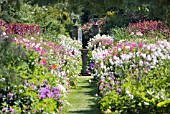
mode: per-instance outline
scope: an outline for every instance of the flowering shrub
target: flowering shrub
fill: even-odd
[[[89,38],[92,38],[93,36],[93,27],[92,29],[94,22],[95,21],[90,20],[92,21],[88,22],[82,26],[83,35],[86,35],[84,36],[88,35]],[[101,18],[95,23],[98,24],[100,30],[102,28],[103,20],[103,18]]]
[[[100,107],[102,111],[124,112],[126,113],[133,112],[138,113],[142,111],[147,112],[149,108],[151,113],[152,112],[160,111],[162,107],[166,107],[163,110],[165,111],[169,105],[169,101],[166,101],[170,98],[167,93],[163,93],[164,90],[160,89],[162,87],[156,86],[156,80],[161,82],[164,77],[169,76],[167,72],[165,72],[168,68],[164,66],[169,63],[170,59],[170,43],[166,40],[162,40],[158,39],[158,41],[150,43],[144,43],[141,41],[137,40],[133,42],[127,42],[122,40],[115,44],[111,38],[112,37],[104,36],[96,36],[96,38],[89,43],[89,48],[95,47],[92,52],[92,58],[91,69],[93,69],[94,75],[97,80],[99,89],[99,97],[100,95],[99,101]],[[166,96],[165,100],[160,97],[156,98],[148,96],[146,92],[147,88],[148,91],[153,90],[156,96],[160,91]],[[154,77],[152,82],[143,82],[146,80],[152,79]],[[163,104],[159,107],[155,107],[160,103]],[[165,79],[165,83],[169,83],[169,81]],[[133,91],[134,94],[129,93],[129,91]],[[153,101],[150,101],[146,99],[153,99]],[[168,88],[168,85],[165,84],[165,87]],[[109,43],[105,43],[105,41],[109,41]],[[139,93],[134,93],[139,90]],[[162,73],[161,77],[158,76]],[[127,90],[128,86],[130,90]],[[146,88],[143,91],[142,88]],[[154,89],[158,89],[155,92]],[[141,90],[143,93],[140,94]],[[149,102],[149,105],[145,105],[148,103]],[[132,87],[134,90],[131,90]],[[99,44],[99,46],[95,46]],[[133,107],[131,108],[128,107]]]
[[[162,23],[163,22],[158,21],[154,21],[150,20],[152,21],[145,21],[137,23],[130,23],[128,26],[128,30],[129,32],[135,34],[133,33],[137,34],[152,35],[150,36],[154,35],[155,30],[156,31],[166,36],[166,37],[170,37],[170,29],[167,25]]]
[[[99,34],[92,39],[90,39],[90,41],[88,45],[90,50],[91,49],[93,49],[91,48],[96,49],[98,47],[105,48],[107,47],[105,46],[110,47],[113,45],[113,41],[112,37],[104,35],[100,36]]]
[[[5,33],[9,34],[13,33],[21,36],[30,35],[31,35],[38,34],[36,35],[40,34],[41,31],[39,26],[35,25],[24,24],[16,23],[9,25],[5,22],[2,20],[0,20],[0,25],[1,29],[5,29]]]

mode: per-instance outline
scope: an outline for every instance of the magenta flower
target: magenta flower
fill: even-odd
[[[141,49],[143,46],[143,44],[138,44],[138,45]]]

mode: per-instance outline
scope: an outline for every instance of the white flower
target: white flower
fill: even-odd
[[[105,67],[103,61],[102,61],[100,65],[101,65],[101,68],[104,68]]]
[[[130,46],[125,46],[126,49],[130,49]]]
[[[161,59],[165,60],[166,58],[162,53],[161,58]]]
[[[35,43],[33,43],[32,42],[31,47],[34,47],[35,45]]]
[[[153,54],[151,54],[151,57],[154,59],[158,58]]]
[[[148,49],[146,50],[151,50],[151,46],[149,45],[148,44],[146,48]]]
[[[23,41],[26,42],[27,42],[27,39],[23,38]]]
[[[144,102],[144,105],[149,105],[149,103],[148,102]]]
[[[39,43],[37,43],[36,47],[35,45],[36,48],[40,47],[41,44]]]
[[[35,38],[33,37],[31,37],[31,40],[35,40]]]
[[[50,51],[51,55],[53,52],[53,50],[51,48]]]
[[[59,84],[57,85],[60,89],[61,90],[64,92],[66,92],[66,90],[63,85]]]
[[[147,90],[147,92],[150,96],[151,95],[155,92],[153,91],[151,91],[151,92]]]
[[[159,44],[160,48],[164,49],[164,47],[161,43],[160,46]]]
[[[145,53],[141,53],[141,56],[145,59],[146,58],[146,54]]]
[[[114,61],[115,60],[119,60],[119,57],[115,56],[113,56]]]
[[[123,49],[119,48],[118,47],[118,51],[121,51]]]
[[[126,89],[126,93],[129,94],[130,94],[130,91]]]
[[[110,65],[114,65],[114,63],[110,57],[109,62],[112,64]]]
[[[155,68],[155,66],[150,66],[151,69]]]
[[[140,36],[144,36],[143,35],[141,32],[137,32],[136,35]]]
[[[159,62],[158,61],[157,59],[153,59],[153,60],[152,64],[155,65]]]
[[[134,96],[130,94],[129,95],[129,96],[132,100],[134,97]]]
[[[141,52],[138,51],[136,54],[137,57],[139,57],[141,53]]]
[[[149,61],[153,60],[152,59],[150,55],[147,55],[147,60]]]
[[[134,32],[131,32],[131,35],[134,35]]]
[[[156,51],[152,53],[154,54],[153,55],[157,56],[158,57],[159,56],[157,51]]]
[[[139,60],[139,66],[143,66],[143,61],[141,60]]]
[[[144,64],[147,66],[150,64],[146,61],[144,61]]]
[[[5,36],[6,34],[6,32],[1,33]]]
[[[130,56],[127,54],[122,54],[121,57],[122,60],[125,61],[130,59]]]

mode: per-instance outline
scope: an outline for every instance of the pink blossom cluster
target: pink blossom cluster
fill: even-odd
[[[111,47],[113,44],[113,39],[109,36],[104,35],[100,36],[99,34],[97,35],[92,39],[90,39],[89,46],[90,49],[100,47],[104,48],[108,46]]]
[[[94,23],[94,21],[90,20],[92,21],[88,22],[82,26],[83,35],[84,34],[90,33],[89,34],[90,36],[94,35],[92,33],[92,27]],[[103,24],[103,18],[101,18],[96,22],[99,26],[99,29],[101,29]]]
[[[11,25],[8,24],[2,20],[0,20],[0,25],[1,29],[5,29],[5,31],[7,34],[14,33],[21,36],[29,35],[38,34],[36,35],[40,34],[41,31],[40,26],[33,24],[32,25],[28,24],[22,24],[18,23],[10,24]]]
[[[139,74],[143,73],[147,73],[152,69],[156,67],[161,67],[162,60],[163,61],[170,61],[170,43],[166,40],[160,40],[159,38],[159,40],[153,43],[149,43],[133,42],[128,42],[124,40],[122,40],[117,43],[112,42],[112,45],[110,45],[110,48],[104,48],[101,46],[99,46],[93,50],[92,51],[93,70],[95,74],[94,74],[97,79],[99,79],[99,95],[104,96],[113,90],[114,90],[118,93],[120,93],[121,92],[120,85],[124,83],[123,80],[118,80],[119,78],[117,77],[125,76],[127,73],[138,79],[140,79],[140,75]],[[90,42],[96,42],[101,41],[102,43],[102,40],[97,40],[101,38],[102,37],[98,37]]]
[[[92,60],[95,60],[96,62],[95,64],[101,68],[103,68],[106,70],[108,66],[108,62],[111,66],[123,66],[124,64],[128,65],[128,64],[134,67],[141,67],[152,68],[160,62],[158,61],[165,60],[170,60],[170,43],[166,40],[158,40],[156,43],[150,44],[143,43],[131,42],[120,41],[116,44],[112,42],[113,45],[110,45],[110,48],[104,48],[104,46],[99,46],[92,51]],[[99,37],[91,41],[91,43],[101,41],[102,43],[102,40],[97,40],[101,38]]]
[[[152,21],[146,21],[135,23],[130,23],[128,26],[128,31],[131,33],[135,33],[139,32],[143,34],[147,34],[146,35],[151,34],[151,32],[156,31],[162,33],[163,33],[170,36],[170,28],[165,24],[160,21],[154,21],[150,20]]]

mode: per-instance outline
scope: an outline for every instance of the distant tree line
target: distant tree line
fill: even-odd
[[[106,13],[107,11],[112,10],[120,11],[122,13],[127,13],[129,12],[133,14],[137,15],[142,18],[144,18],[156,20],[170,21],[170,4],[169,0],[1,0],[0,3],[0,18],[6,17],[9,15],[16,16],[15,13],[15,11],[19,10],[19,7],[21,3],[26,2],[33,5],[37,4],[40,6],[44,6],[48,5],[52,6],[58,4],[59,8],[61,8],[61,9],[71,13],[72,12],[81,16],[81,18],[82,22],[86,22],[95,14],[99,16],[100,17],[102,17],[107,14]]]

